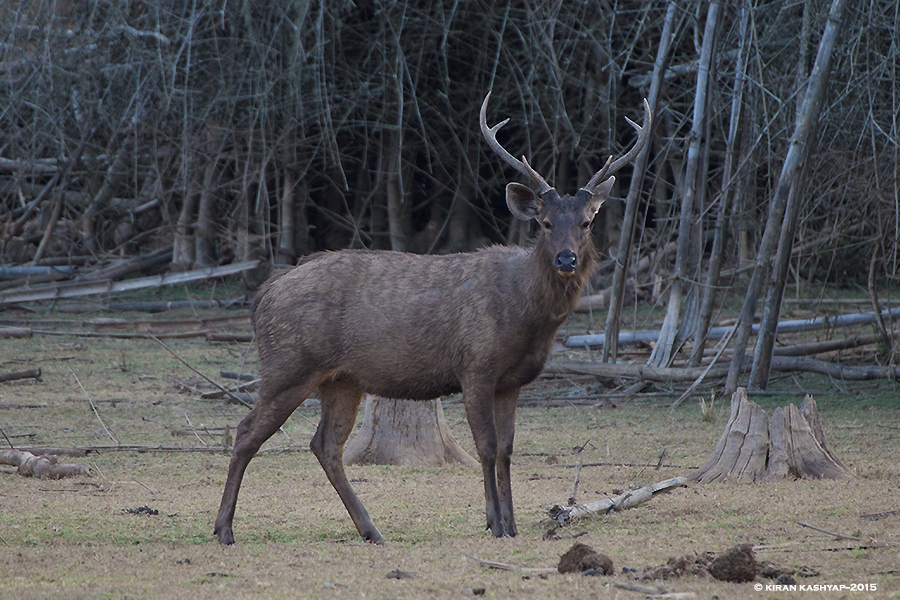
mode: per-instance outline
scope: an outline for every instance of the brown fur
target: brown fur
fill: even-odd
[[[363,393],[421,401],[461,391],[484,475],[487,524],[495,536],[516,535],[509,475],[514,433],[514,412],[520,388],[540,374],[560,324],[571,314],[596,263],[596,253],[587,227],[611,187],[611,182],[599,193],[560,198],[556,194],[542,200],[522,186],[511,184],[506,195],[512,212],[520,218],[534,218],[544,225],[531,249],[495,246],[471,253],[445,256],[423,256],[387,251],[341,251],[311,255],[301,265],[266,282],[256,298],[253,319],[259,350],[261,385],[257,404],[238,427],[232,459],[215,529],[221,543],[233,543],[232,523],[238,491],[245,468],[258,449],[314,389],[319,388],[323,415],[310,445],[364,539],[378,543],[383,540],[346,478],[342,462],[343,446],[352,429]],[[576,263],[571,273],[560,261],[561,256]]]

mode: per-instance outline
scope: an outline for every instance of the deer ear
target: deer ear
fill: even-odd
[[[508,183],[506,187],[506,200],[508,208],[515,217],[522,220],[529,220],[538,217],[542,203],[538,196],[529,187],[516,183]]]
[[[595,215],[602,205],[608,198],[613,186],[615,182],[615,177],[611,176],[603,182],[595,187],[592,193],[592,198],[589,205],[590,214]]]

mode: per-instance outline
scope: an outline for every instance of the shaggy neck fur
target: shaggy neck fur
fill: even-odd
[[[598,260],[596,250],[590,238],[578,251],[578,264],[575,271],[570,276],[563,275],[553,267],[553,257],[549,255],[544,236],[539,234],[528,258],[531,274],[529,281],[528,299],[530,308],[539,314],[547,314],[556,327],[563,322],[575,309],[589,277],[593,274]]]

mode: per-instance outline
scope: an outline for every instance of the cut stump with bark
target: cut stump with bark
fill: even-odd
[[[702,483],[725,481],[748,483],[770,479],[797,478],[850,479],[855,475],[831,450],[826,442],[815,400],[808,394],[799,409],[793,404],[775,409],[771,417],[755,403],[749,400],[745,388],[738,388],[732,397],[730,418],[714,451],[706,463],[691,474],[691,479]]]
[[[445,418],[440,400],[414,401],[367,396],[363,423],[357,435],[346,447],[343,460],[345,464],[409,465],[424,466],[441,466],[451,464],[478,465],[479,463],[462,448],[451,432]]]

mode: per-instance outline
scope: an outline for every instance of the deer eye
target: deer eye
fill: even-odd
[[[542,225],[545,230],[550,230],[553,228],[553,224],[549,221],[546,220],[542,222]]]
[[[591,222],[589,221],[585,221],[582,225],[583,228],[587,230],[588,229],[590,228]]]

